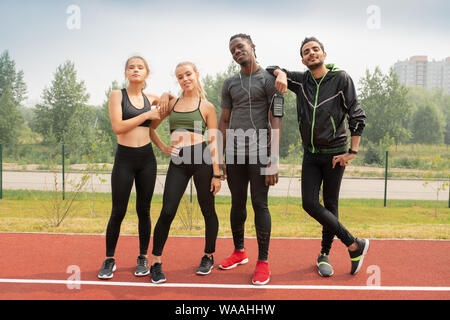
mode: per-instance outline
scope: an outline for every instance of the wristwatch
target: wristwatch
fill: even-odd
[[[351,147],[348,151],[349,154],[356,154],[354,155],[358,154],[358,151],[352,150]]]
[[[214,175],[213,173],[213,178],[216,178],[221,179],[222,177],[222,175]]]

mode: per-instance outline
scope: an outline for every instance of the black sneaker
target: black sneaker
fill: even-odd
[[[140,255],[137,259],[137,264],[135,272],[135,276],[145,276],[149,274],[150,272],[148,263],[148,259],[144,256]]]
[[[351,260],[351,270],[350,274],[354,275],[355,274],[359,271],[363,263],[364,256],[365,256],[368,251],[369,247],[369,240],[367,239],[359,239],[357,237],[355,241],[358,243],[358,247],[356,250],[352,251],[349,250],[349,252]]]
[[[113,277],[113,273],[116,269],[115,260],[114,258],[109,258],[104,261],[102,266],[98,274],[98,278],[103,279],[110,279]]]
[[[165,282],[166,280],[165,276],[162,270],[162,264],[160,263],[154,263],[156,264],[152,265],[150,269],[151,277],[152,282],[156,284]]]
[[[318,273],[323,277],[328,277],[332,276],[334,272],[328,256],[324,252],[323,254],[319,254],[317,261]]]
[[[201,262],[198,268],[197,269],[196,274],[201,275],[206,275],[210,273],[213,268],[214,262],[213,256],[212,255],[210,259],[207,255],[204,255],[201,260]]]

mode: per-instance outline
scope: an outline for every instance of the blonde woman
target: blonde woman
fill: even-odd
[[[199,203],[205,222],[205,242],[204,253],[196,273],[200,275],[205,275],[210,273],[214,263],[213,256],[218,230],[218,221],[215,209],[214,198],[221,186],[221,179],[218,162],[218,154],[215,149],[217,126],[217,119],[214,106],[206,100],[199,78],[199,73],[195,65],[190,62],[183,62],[177,65],[175,73],[182,92],[179,98],[171,96],[168,102],[168,106],[162,114],[160,120],[152,122],[150,129],[152,139],[159,148],[167,155],[171,154],[171,159],[166,177],[163,199],[163,205],[160,216],[155,227],[153,241],[153,257],[151,269],[151,278],[153,283],[161,283],[166,281],[162,268],[162,252],[169,233],[171,224],[176,214],[179,204],[191,177],[193,177]],[[164,145],[154,131],[165,117],[169,117],[172,144],[168,146]],[[208,128],[208,138],[210,145],[208,146],[204,140],[204,130]]]
[[[149,274],[147,254],[150,238],[151,229],[150,214],[150,205],[155,185],[157,165],[149,135],[149,126],[154,121],[160,119],[159,111],[151,105],[158,103],[159,96],[151,94],[146,94],[142,91],[146,86],[146,80],[150,72],[147,62],[142,57],[134,56],[125,61],[125,76],[130,84],[125,89],[112,91],[110,95],[109,110],[112,127],[117,136],[117,148],[111,177],[112,197],[112,209],[106,232],[106,257],[98,274],[99,279],[111,279],[116,268],[114,256],[122,222],[125,216],[132,187],[134,181],[136,189],[136,209],[139,221],[139,255],[137,259],[136,276],[144,276]]]

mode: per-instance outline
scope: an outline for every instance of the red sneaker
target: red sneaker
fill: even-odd
[[[268,262],[261,261],[257,261],[257,262],[252,280],[253,285],[263,285],[267,284],[270,280],[270,272],[268,264]]]
[[[219,268],[226,270],[234,268],[240,264],[244,264],[248,262],[248,258],[245,252],[245,251],[234,250],[233,254],[227,258],[222,261],[219,266]]]

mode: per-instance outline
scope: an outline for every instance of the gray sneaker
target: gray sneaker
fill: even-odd
[[[323,254],[319,254],[317,261],[318,273],[323,277],[329,277],[333,275],[334,273],[331,263],[330,263],[328,255],[327,256],[324,252]]]
[[[204,255],[201,260],[201,262],[198,268],[197,269],[196,274],[201,275],[206,275],[210,273],[213,268],[214,262],[213,256],[212,255],[210,259],[207,255]]]
[[[98,274],[98,278],[101,279],[110,279],[113,277],[113,273],[116,269],[115,260],[114,258],[108,258],[107,260],[106,258]]]
[[[141,255],[137,257],[137,264],[135,272],[135,276],[145,276],[149,274],[150,274],[148,259],[144,256]]]

